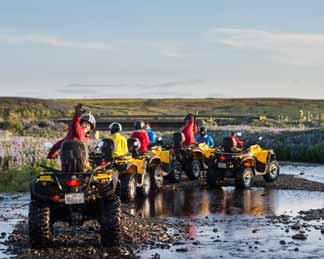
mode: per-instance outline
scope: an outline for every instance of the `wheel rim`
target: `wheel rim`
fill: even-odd
[[[143,180],[143,189],[146,194],[148,194],[150,190],[150,176],[146,173]]]
[[[163,174],[161,172],[160,168],[156,168],[154,171],[154,178],[156,186],[159,188],[163,185]]]
[[[199,162],[193,162],[192,169],[193,175],[197,178],[199,177],[200,173],[200,166]]]
[[[136,183],[134,178],[132,177],[130,181],[129,192],[132,200],[133,199],[134,199],[136,195]]]
[[[179,181],[180,179],[181,172],[180,165],[179,165],[176,163],[171,165],[170,174],[174,180]]]
[[[271,164],[269,172],[269,174],[271,177],[272,178],[276,178],[278,174],[278,169],[277,165],[273,163],[274,164]]]
[[[250,170],[246,171],[245,171],[243,175],[243,179],[245,186],[250,186],[252,178],[252,172],[251,174]]]

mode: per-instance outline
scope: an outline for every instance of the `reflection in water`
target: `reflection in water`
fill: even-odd
[[[222,215],[227,215],[244,214],[256,216],[270,214],[274,213],[273,209],[275,206],[276,195],[272,195],[272,190],[255,189],[249,190],[239,190],[229,187],[214,190],[200,189],[190,189],[179,191],[165,190],[152,197],[145,199],[139,199],[135,202],[135,206],[130,212],[146,218],[151,217],[173,217],[186,216],[190,217],[199,216],[206,216],[210,214],[218,213]]]

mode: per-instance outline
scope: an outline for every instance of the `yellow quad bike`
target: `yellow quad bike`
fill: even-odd
[[[211,187],[215,187],[219,186],[224,178],[235,178],[235,185],[240,188],[250,188],[253,182],[254,175],[262,175],[266,182],[274,182],[279,177],[280,167],[275,154],[273,150],[262,149],[259,145],[255,144],[243,150],[233,150],[233,143],[231,138],[224,138],[223,145],[220,149],[216,149],[214,153],[209,161],[206,179],[207,184]]]
[[[129,150],[131,154],[126,156],[116,158],[114,162],[116,167],[119,172],[120,188],[120,194],[122,201],[133,201],[138,193],[145,197],[147,197],[151,193],[155,192],[161,189],[163,185],[163,174],[161,164],[161,159],[157,156],[153,155],[149,153],[145,154],[138,154],[139,141],[136,139],[129,139],[128,144]]]
[[[214,149],[209,147],[205,144],[201,144],[190,146],[182,146],[182,137],[181,133],[175,133],[173,137],[174,143],[174,147],[167,149],[162,148],[162,143],[159,143],[155,146],[151,148],[151,152],[157,156],[161,158],[163,172],[164,176],[168,178],[170,182],[174,183],[178,183],[181,179],[182,173],[184,170],[190,180],[198,179],[201,175],[203,170],[207,169],[207,166],[205,162],[209,159],[214,152]]]

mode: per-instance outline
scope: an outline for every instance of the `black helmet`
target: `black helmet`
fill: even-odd
[[[207,127],[205,126],[201,126],[199,131],[202,135],[202,133],[207,134]]]
[[[84,121],[88,122],[91,126],[91,127],[93,131],[96,127],[96,120],[94,116],[90,113],[85,113],[87,114],[82,114],[80,118],[80,122]]]
[[[145,128],[145,122],[143,121],[136,121],[134,125],[134,126],[136,130],[143,129]]]
[[[193,118],[194,120],[195,118],[194,114],[190,113],[186,115],[184,119],[185,122],[188,120]]]
[[[113,134],[117,132],[121,132],[122,130],[122,125],[120,123],[114,122],[110,124],[108,128],[110,130],[111,134]]]
[[[131,156],[137,156],[139,152],[138,150],[140,149],[141,144],[139,140],[140,139],[135,138],[131,138],[127,140],[127,144],[129,152],[133,155]]]
[[[111,159],[113,157],[112,153],[113,155],[114,147],[115,147],[114,143],[112,139],[103,139],[100,146],[101,151],[105,156],[107,159]]]

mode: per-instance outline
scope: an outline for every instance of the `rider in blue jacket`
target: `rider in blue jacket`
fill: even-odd
[[[151,145],[155,144],[156,140],[156,135],[153,130],[150,126],[150,124],[148,123],[146,123],[145,126],[146,131],[149,137],[150,142],[150,146]]]
[[[208,135],[207,132],[207,128],[205,126],[201,126],[199,131],[199,135],[196,137],[196,141],[199,143],[205,143],[210,147],[214,147],[214,141],[212,137],[213,136]]]

